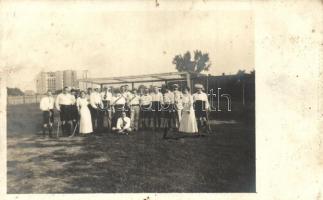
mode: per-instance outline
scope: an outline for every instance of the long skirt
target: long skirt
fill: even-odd
[[[91,116],[90,109],[89,111],[88,107],[82,107],[80,110],[80,133],[83,134],[87,134],[93,132],[93,130]]]
[[[182,117],[180,123],[179,130],[180,132],[191,133],[196,133],[198,132],[198,128],[195,115],[194,110],[193,108],[189,109],[184,109],[182,115]]]

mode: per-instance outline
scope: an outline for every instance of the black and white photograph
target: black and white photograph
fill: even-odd
[[[256,100],[258,72],[256,57],[255,11],[250,4],[234,9],[222,9],[219,3],[203,1],[187,1],[182,4],[153,0],[122,3],[97,1],[20,1],[5,2],[1,14],[7,20],[2,20],[1,61],[6,70],[6,77],[0,80],[7,85],[1,92],[6,103],[6,194],[121,194],[148,193],[154,194],[173,193],[237,193],[256,194],[259,187],[256,169],[256,135],[265,136],[256,129]],[[144,195],[145,200],[158,198]],[[259,82],[269,81],[259,77]]]

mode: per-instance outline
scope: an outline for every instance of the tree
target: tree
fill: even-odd
[[[25,94],[18,88],[8,88],[7,86],[7,95],[10,96],[21,96]]]
[[[188,51],[182,55],[179,54],[174,56],[172,63],[176,65],[176,69],[180,72],[195,72],[199,73],[203,71],[208,71],[211,65],[210,60],[209,62],[209,57],[208,53],[203,53],[199,50],[195,50],[194,53],[194,60],[192,60],[191,55],[192,54]]]

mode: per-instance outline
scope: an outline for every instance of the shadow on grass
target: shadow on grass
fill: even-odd
[[[138,193],[145,192],[255,192],[255,169],[254,128],[243,124],[225,124],[215,126],[212,133],[203,137],[197,137],[184,134],[173,133],[169,134],[176,139],[168,140],[162,140],[162,132],[138,132],[128,136],[111,134],[105,134],[101,136],[94,136],[45,140],[33,137],[24,140],[19,144],[7,147],[24,149],[35,148],[35,155],[25,160],[26,168],[19,167],[19,158],[12,158],[8,155],[9,160],[8,165],[9,170],[8,175],[11,181],[8,185],[8,193],[113,193],[117,192],[126,193],[133,192]],[[46,179],[55,181],[51,187],[37,187],[36,185]],[[21,178],[27,180],[27,184],[23,185],[17,182]],[[38,170],[37,166],[42,164],[43,168]]]

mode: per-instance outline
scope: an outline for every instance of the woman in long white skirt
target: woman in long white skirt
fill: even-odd
[[[189,93],[190,89],[188,87],[184,89],[183,94],[183,109],[182,118],[180,122],[179,132],[190,133],[197,133],[198,131],[197,123],[196,121],[195,112],[193,106],[193,98],[191,94]]]
[[[88,100],[84,91],[82,91],[79,98],[77,100],[77,106],[80,116],[80,134],[88,134],[93,132],[91,116],[90,111],[88,107],[89,102],[88,101]]]

